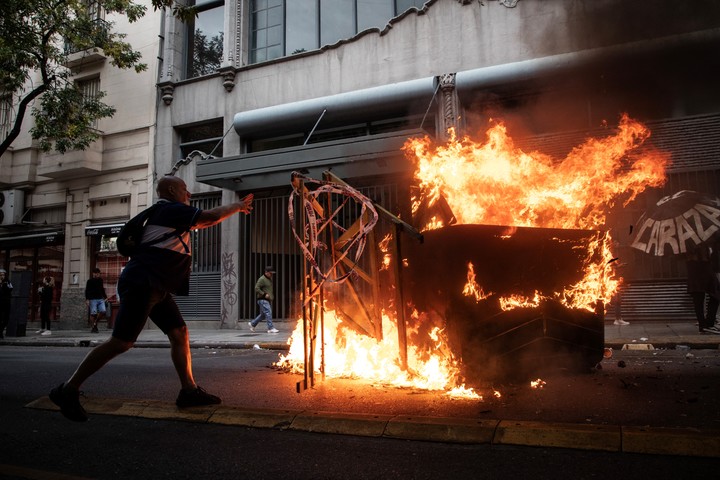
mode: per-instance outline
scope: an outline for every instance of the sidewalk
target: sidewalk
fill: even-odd
[[[223,348],[246,349],[258,348],[278,350],[288,350],[289,346],[288,342],[297,324],[297,321],[275,321],[275,326],[280,332],[275,334],[267,333],[264,324],[257,327],[255,332],[251,332],[246,322],[242,322],[236,327],[226,327],[222,329],[197,327],[190,323],[189,327],[191,348]],[[42,335],[29,328],[24,337],[10,337],[6,335],[4,339],[0,339],[0,345],[43,346],[81,346],[85,347],[94,346],[108,339],[112,330],[101,327],[99,333],[90,333],[90,329],[84,330],[53,330],[51,335]],[[154,326],[143,329],[134,347],[156,348],[169,347],[169,343],[165,334]]]
[[[670,349],[682,346],[693,349],[720,349],[720,335],[700,334],[694,321],[655,321],[633,322],[625,326],[614,326],[611,321],[606,322],[605,333],[605,347],[620,349],[625,345],[640,344],[649,344],[656,348],[665,348]],[[276,327],[281,331],[276,334],[270,334],[259,326],[254,333],[250,331],[245,321],[236,328],[205,328],[189,325],[191,348],[226,348],[245,349],[258,348],[280,350],[287,350],[289,341],[298,321],[276,321]],[[51,335],[44,336],[29,330],[24,337],[6,337],[0,340],[0,345],[49,346],[93,346],[107,339],[112,331],[102,329],[96,335],[86,330],[54,330]],[[166,336],[157,328],[145,328],[136,342],[136,347],[169,347]]]

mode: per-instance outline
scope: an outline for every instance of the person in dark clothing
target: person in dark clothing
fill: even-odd
[[[92,326],[91,331],[93,333],[98,333],[97,323],[103,319],[106,313],[105,301],[107,299],[102,278],[100,277],[101,273],[100,268],[94,268],[91,279],[88,279],[86,283],[85,294],[86,303],[89,307]]]
[[[46,336],[51,334],[51,323],[50,316],[52,305],[54,289],[54,279],[50,276],[46,276],[43,281],[43,285],[39,288],[40,298],[40,308],[41,328],[36,333]]]
[[[190,194],[183,179],[172,176],[164,176],[157,183],[158,206],[149,217],[142,238],[139,252],[130,258],[119,279],[118,290],[121,300],[111,338],[91,350],[68,380],[50,391],[50,399],[58,406],[65,417],[75,421],[87,421],[87,415],[79,400],[79,389],[85,380],[102,368],[107,362],[130,349],[144,327],[148,317],[169,337],[171,360],[182,385],[175,404],[181,408],[222,403],[220,398],[207,392],[196,384],[193,375],[188,329],[172,295],[188,295],[191,260],[189,230],[211,227],[240,212],[248,214],[252,211],[253,194],[248,195],[238,202],[203,210],[190,206]],[[164,240],[154,242],[158,237]]]
[[[0,338],[4,338],[4,332],[9,322],[10,314],[11,300],[13,285],[7,278],[7,273],[5,269],[0,269]]]
[[[706,246],[700,246],[688,252],[686,260],[687,274],[687,291],[691,295],[700,333],[707,333],[720,334],[720,330],[715,324],[717,314],[720,303],[720,280],[713,267],[712,261],[716,259],[717,252]]]

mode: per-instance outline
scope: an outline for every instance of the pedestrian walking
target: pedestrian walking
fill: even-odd
[[[4,338],[4,334],[5,330],[8,325],[10,317],[11,301],[13,286],[7,277],[7,273],[5,269],[0,269],[0,338]]]
[[[175,403],[181,408],[222,403],[220,398],[207,392],[196,384],[193,374],[188,329],[172,295],[188,295],[191,264],[190,230],[208,228],[240,212],[248,214],[252,211],[253,194],[247,195],[240,201],[206,210],[190,206],[190,194],[184,181],[175,176],[164,176],[158,181],[157,190],[159,200],[150,215],[141,238],[140,247],[123,270],[118,283],[118,291],[122,299],[111,337],[90,351],[69,379],[50,392],[50,399],[59,406],[64,416],[75,421],[87,421],[87,415],[79,400],[79,389],[85,380],[98,371],[110,360],[132,348],[149,317],[169,338],[171,358],[180,381],[181,388]]]
[[[101,272],[99,268],[94,268],[92,274],[91,278],[87,280],[86,284],[85,293],[86,304],[88,305],[90,314],[92,327],[91,330],[92,333],[98,333],[97,323],[105,317],[106,311],[105,301],[107,297],[105,291],[103,281],[101,277]]]
[[[47,275],[43,280],[42,284],[38,291],[40,295],[40,310],[41,328],[36,332],[44,336],[51,335],[51,322],[50,315],[51,311],[55,285],[53,277]]]
[[[257,325],[264,319],[267,323],[268,333],[277,333],[280,331],[274,327],[272,320],[272,308],[271,303],[274,299],[272,277],[276,270],[271,266],[266,266],[264,270],[264,274],[259,277],[255,285],[255,294],[257,299],[257,303],[260,309],[260,313],[255,319],[248,323],[250,330],[254,332]]]

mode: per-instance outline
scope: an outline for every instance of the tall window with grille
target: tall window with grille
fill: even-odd
[[[100,44],[107,34],[108,26],[105,20],[105,11],[101,4],[96,0],[85,0],[83,3],[85,8],[86,16],[81,26],[80,26],[83,39],[80,45],[76,45],[66,40],[64,48],[66,54],[70,54],[81,51]]]
[[[100,78],[98,77],[89,79],[85,79],[77,81],[76,84],[77,89],[81,92],[82,96],[85,101],[93,100],[97,97],[100,90]],[[98,121],[97,118],[91,126],[96,129],[98,128]]]

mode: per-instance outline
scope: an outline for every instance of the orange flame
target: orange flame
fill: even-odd
[[[668,154],[641,148],[651,134],[645,126],[623,114],[616,133],[601,139],[588,139],[560,161],[539,152],[525,152],[515,146],[503,123],[496,123],[487,130],[485,143],[477,143],[466,137],[458,141],[453,130],[447,145],[432,148],[430,138],[409,139],[404,146],[405,153],[416,160],[417,167],[415,175],[429,207],[445,197],[458,224],[482,224],[569,229],[603,229],[608,210],[621,200],[625,206],[646,188],[661,185],[665,180],[665,168],[669,160]],[[570,307],[594,311],[598,300],[609,302],[620,283],[611,264],[611,237],[607,234],[588,248],[583,281],[554,294],[553,298]],[[537,306],[542,299],[536,294],[534,298],[507,297],[500,300],[503,309]],[[444,227],[444,223],[433,216],[421,230],[427,230]],[[418,209],[423,202],[418,198],[413,198],[413,208]],[[464,293],[472,288],[466,285]]]
[[[538,152],[526,152],[516,147],[502,123],[495,123],[486,131],[486,142],[477,143],[466,137],[457,140],[454,131],[446,145],[433,146],[429,138],[408,140],[402,149],[416,162],[416,178],[423,196],[411,198],[414,215],[421,206],[440,206],[444,215],[429,216],[421,230],[441,228],[446,220],[453,217],[458,224],[479,224],[572,229],[603,230],[608,209],[620,202],[626,205],[646,188],[662,185],[669,156],[642,148],[650,133],[642,124],[623,116],[615,134],[601,139],[589,139],[559,160]],[[424,334],[408,330],[407,370],[403,369],[398,359],[399,346],[396,321],[383,312],[383,335],[380,341],[358,333],[349,327],[333,309],[324,311],[325,335],[325,376],[362,378],[372,382],[444,392],[456,398],[482,399],[481,395],[462,384],[458,362],[448,346],[443,329],[435,328]],[[619,284],[610,261],[610,235],[600,235],[587,250],[583,264],[583,280],[553,294],[552,299],[572,308],[594,310],[597,300],[608,302]],[[302,374],[304,367],[304,331],[300,321],[289,342],[290,350],[275,365]],[[502,309],[537,307],[546,299],[536,292],[533,297],[510,296],[499,299]],[[490,295],[476,281],[475,266],[469,264],[463,293],[480,301]],[[389,235],[381,242],[380,249],[384,254],[381,270],[387,270],[393,260],[407,266],[407,259],[392,259],[388,253]],[[542,388],[546,383],[539,378],[531,383],[531,388]],[[320,349],[318,345],[314,365],[321,366]],[[422,324],[422,314],[414,312],[415,325]],[[490,395],[500,399],[501,393],[494,389]]]
[[[389,244],[392,239],[393,238],[391,234],[386,234],[384,238],[379,242],[378,246],[379,250],[383,253],[383,259],[379,270],[387,270],[391,267],[392,257],[389,251]]]
[[[507,311],[516,308],[533,308],[539,306],[541,297],[537,291],[532,299],[519,295],[513,295],[506,297],[502,297],[499,299],[500,303],[500,307],[503,311]]]
[[[464,286],[463,293],[466,296],[470,296],[475,298],[476,302],[478,302],[492,295],[492,292],[488,293],[485,293],[480,285],[477,284],[473,264],[468,262],[467,284]]]
[[[325,376],[333,378],[361,378],[374,382],[402,387],[411,387],[424,390],[443,391],[448,395],[456,398],[479,399],[483,397],[460,382],[458,362],[448,347],[443,331],[436,327],[429,332],[428,337],[432,348],[425,350],[417,346],[409,345],[407,351],[408,371],[403,370],[398,360],[399,345],[396,324],[383,311],[383,338],[380,342],[373,338],[359,334],[345,325],[340,315],[331,309],[324,312],[325,334]],[[275,365],[295,373],[302,373],[304,369],[303,332],[302,322],[299,322],[289,341],[290,347],[288,354],[281,357]],[[315,365],[321,366],[321,353],[319,345],[315,353]]]
[[[666,154],[640,149],[651,133],[645,126],[623,114],[616,134],[600,139],[589,139],[574,149],[561,161],[539,152],[525,152],[515,146],[503,123],[496,123],[486,132],[487,140],[483,143],[477,143],[466,137],[458,141],[453,130],[447,145],[433,148],[428,137],[408,140],[403,147],[407,155],[417,161],[416,177],[431,205],[442,196],[446,199],[459,224],[481,224],[573,229],[597,229],[604,225],[607,209],[623,197],[625,205],[646,188],[661,185],[665,179]],[[439,228],[436,220],[425,228]],[[416,208],[420,203],[415,199],[413,204]]]

